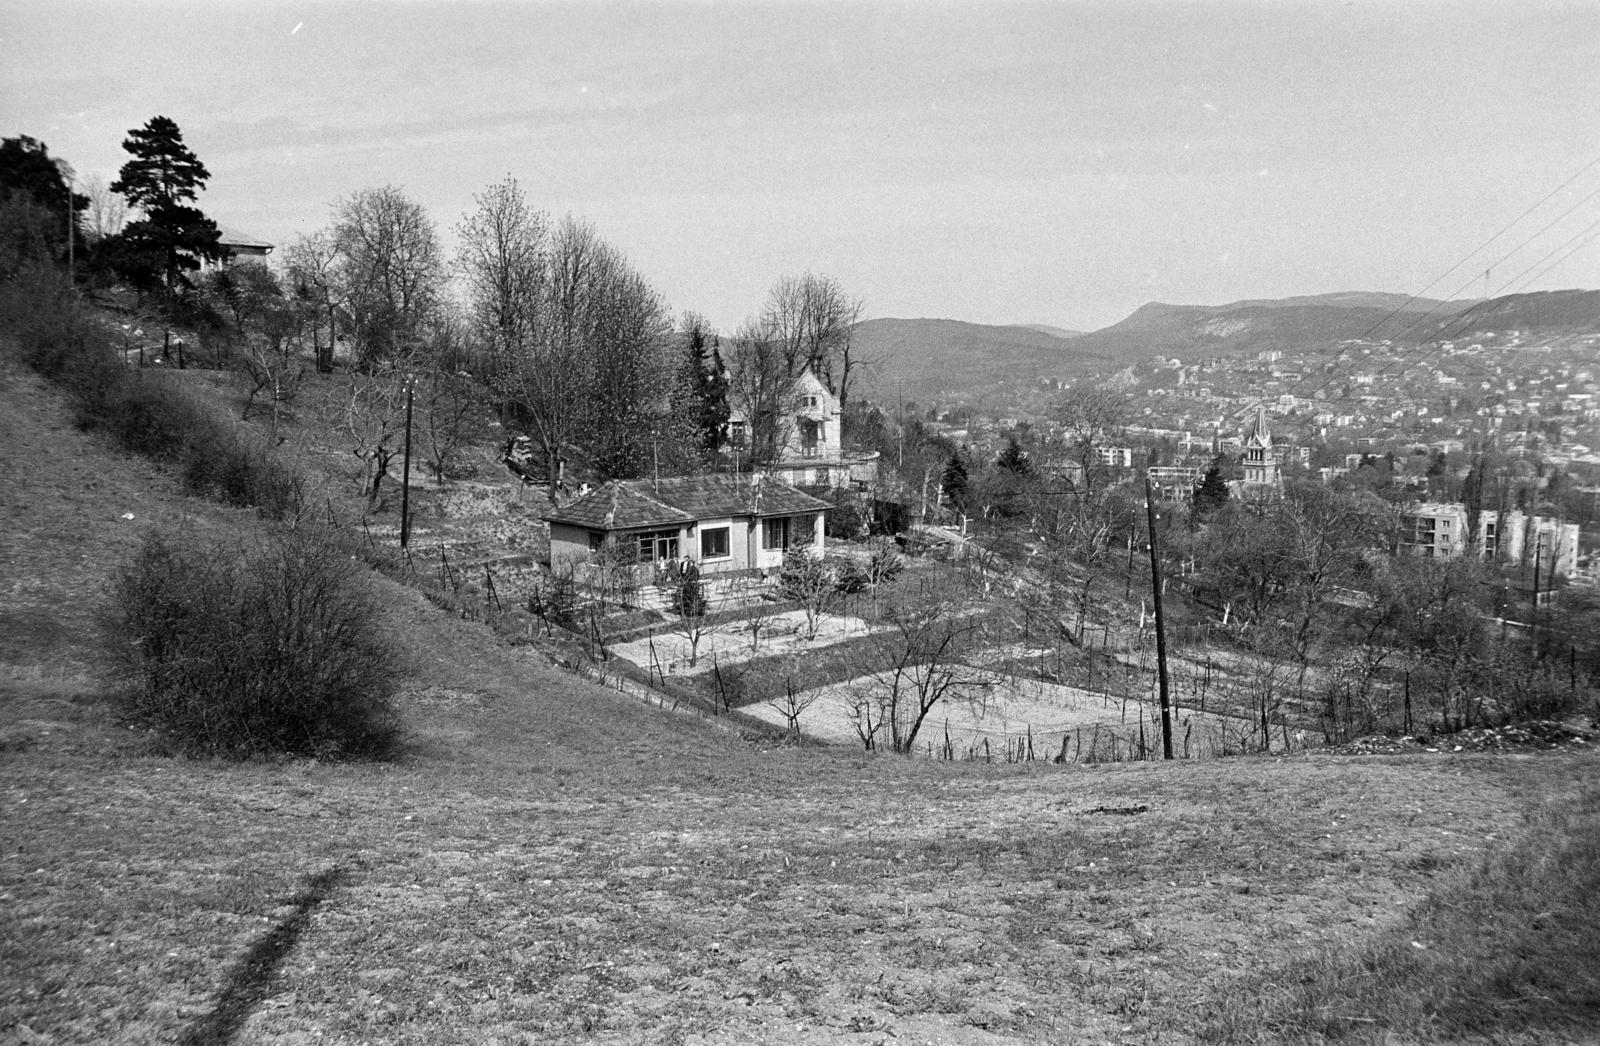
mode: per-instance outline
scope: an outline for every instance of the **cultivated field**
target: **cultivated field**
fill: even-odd
[[[1096,1043],[1277,1042],[1305,1032],[1290,998],[1314,957],[1397,945],[1426,975],[1435,1008],[1384,1040],[1391,1013],[1354,985],[1331,1012],[1360,1041],[1594,1042],[1593,909],[1562,894],[1478,924],[1484,940],[1443,944],[1414,921],[1427,898],[1472,898],[1476,874],[1554,817],[1564,833],[1593,833],[1600,814],[1591,753],[1350,758],[1316,754],[1164,764],[951,763],[773,743],[633,700],[555,669],[539,645],[509,645],[484,626],[439,611],[411,589],[374,577],[408,657],[402,703],[411,745],[397,764],[225,763],[176,759],[118,722],[108,698],[118,680],[93,636],[104,580],[144,528],[215,534],[243,517],[178,495],[169,476],[95,447],[33,376],[0,364],[0,528],[0,724],[0,1043]],[[1459,950],[1487,968],[1513,927],[1542,920],[1539,935],[1518,937],[1518,953],[1562,984],[1482,1017],[1471,1006],[1485,992],[1446,962]]]

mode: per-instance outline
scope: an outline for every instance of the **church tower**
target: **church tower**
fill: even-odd
[[[1255,422],[1247,432],[1244,440],[1243,487],[1246,492],[1268,492],[1280,489],[1282,484],[1279,467],[1264,407],[1258,407]]]

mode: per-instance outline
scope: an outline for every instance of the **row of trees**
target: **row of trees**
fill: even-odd
[[[484,189],[456,229],[460,250],[450,259],[426,210],[395,185],[359,190],[337,203],[329,226],[285,245],[280,275],[246,264],[200,273],[206,263],[221,260],[218,226],[196,206],[210,175],[171,119],[157,115],[123,141],[130,156],[110,190],[136,219],[99,239],[83,268],[151,295],[161,321],[226,335],[268,398],[281,395],[291,355],[307,340],[318,371],[334,369],[336,344],[347,344],[357,371],[422,370],[447,344],[509,422],[531,437],[554,495],[564,461],[575,457],[596,478],[636,476],[648,471],[693,472],[718,464],[734,402],[744,404],[753,439],[744,460],[777,452],[790,382],[808,367],[846,397],[862,362],[853,351],[852,331],[862,307],[831,277],[808,274],[779,280],[758,318],[727,339],[691,312],[674,329],[666,305],[642,274],[589,223],[537,212],[513,178]],[[63,244],[83,241],[79,216],[93,212],[97,224],[121,221],[102,196],[69,193],[70,172],[31,139],[13,139],[0,150],[0,186],[9,207],[32,209],[3,225],[0,266],[25,253],[56,258]],[[73,230],[52,217],[71,210]]]

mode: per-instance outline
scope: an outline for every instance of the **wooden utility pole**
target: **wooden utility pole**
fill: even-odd
[[[1149,536],[1149,549],[1151,566],[1158,664],[1159,702],[1162,718],[1163,744],[1163,759],[1173,760],[1172,727],[1162,596],[1162,582],[1157,544],[1156,519],[1153,497],[1148,475],[1145,480],[1146,507]]]
[[[408,375],[406,381],[406,423],[403,458],[400,542],[401,549],[408,547],[410,521],[409,512],[409,486],[414,388],[414,376]]]

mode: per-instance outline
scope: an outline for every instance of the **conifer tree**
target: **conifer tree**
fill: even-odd
[[[209,178],[208,170],[184,143],[181,131],[172,119],[157,114],[142,128],[131,129],[122,147],[134,157],[124,164],[110,189],[124,196],[130,206],[139,210],[143,217],[125,227],[122,238],[130,254],[147,256],[159,269],[169,296],[191,283],[185,274],[199,269],[202,261],[220,258],[219,231],[214,221],[193,205]]]
[[[1221,473],[1221,463],[1220,458],[1213,462],[1204,475],[1202,482],[1194,491],[1191,498],[1195,516],[1206,516],[1224,506],[1230,497],[1230,491]]]
[[[1008,438],[1008,444],[999,456],[996,463],[998,468],[1020,477],[1030,475],[1033,470],[1032,464],[1028,454],[1022,448],[1015,436]]]

